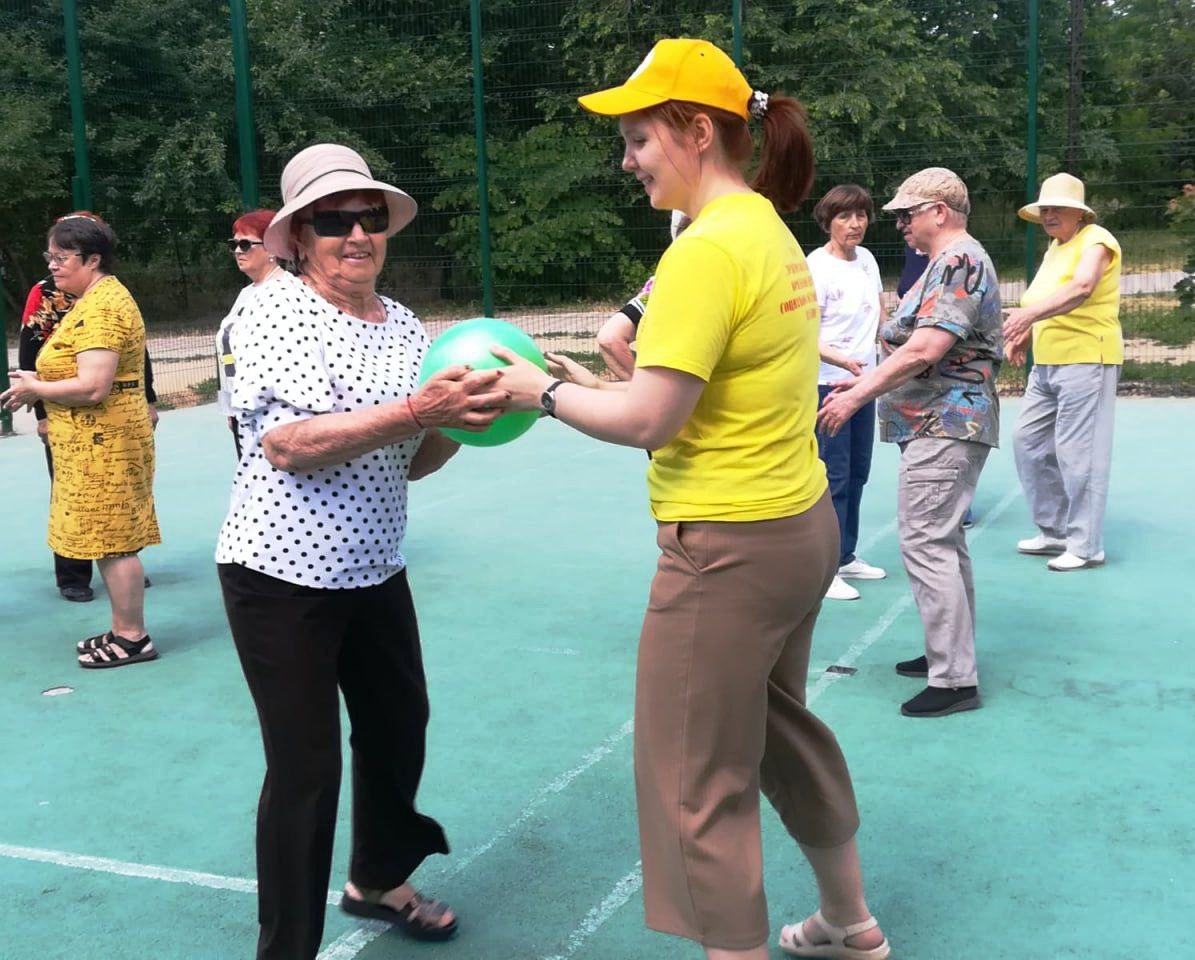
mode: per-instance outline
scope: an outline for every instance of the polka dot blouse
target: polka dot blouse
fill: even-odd
[[[324,413],[355,412],[414,393],[428,338],[419,320],[404,306],[383,297],[385,323],[372,323],[345,314],[320,297],[298,279],[290,276],[263,286],[233,330],[232,343],[238,371],[230,401],[240,425],[243,454],[237,468],[229,511],[220,533],[216,555],[218,563],[234,563],[291,583],[325,589],[348,589],[379,584],[405,567],[400,545],[405,532],[408,472],[422,435],[328,466],[290,472],[275,469],[265,457],[261,441],[270,430]]]

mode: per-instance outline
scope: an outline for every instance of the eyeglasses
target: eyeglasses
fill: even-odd
[[[377,234],[385,233],[389,226],[389,207],[383,206],[364,210],[343,210],[339,209],[316,211],[307,222],[311,225],[316,235],[320,237],[347,237],[352,231],[354,226],[359,223],[364,233]]]
[[[65,265],[70,258],[74,256],[82,256],[81,252],[75,252],[64,254],[55,254],[45,251],[42,255],[46,264],[54,264],[60,266]]]
[[[907,226],[917,214],[930,207],[935,205],[941,201],[930,201],[897,212],[895,216],[897,226]]]
[[[247,239],[228,239],[225,242],[229,251],[234,252],[248,253],[254,246],[263,245],[263,241],[254,241]]]

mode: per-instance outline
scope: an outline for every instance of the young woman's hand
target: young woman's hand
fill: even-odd
[[[507,411],[533,411],[541,409],[540,399],[545,389],[552,383],[554,378],[526,359],[508,348],[496,345],[490,348],[493,355],[507,362],[510,365],[500,369],[497,388],[505,391],[509,398],[505,405]]]

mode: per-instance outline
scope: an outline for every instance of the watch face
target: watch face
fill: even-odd
[[[545,390],[541,395],[541,406],[547,411],[551,412],[554,408],[555,399],[553,392]]]

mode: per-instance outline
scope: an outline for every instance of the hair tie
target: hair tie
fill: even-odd
[[[752,94],[748,104],[749,113],[752,118],[759,119],[763,119],[767,114],[769,107],[769,95],[761,91],[754,91]]]

